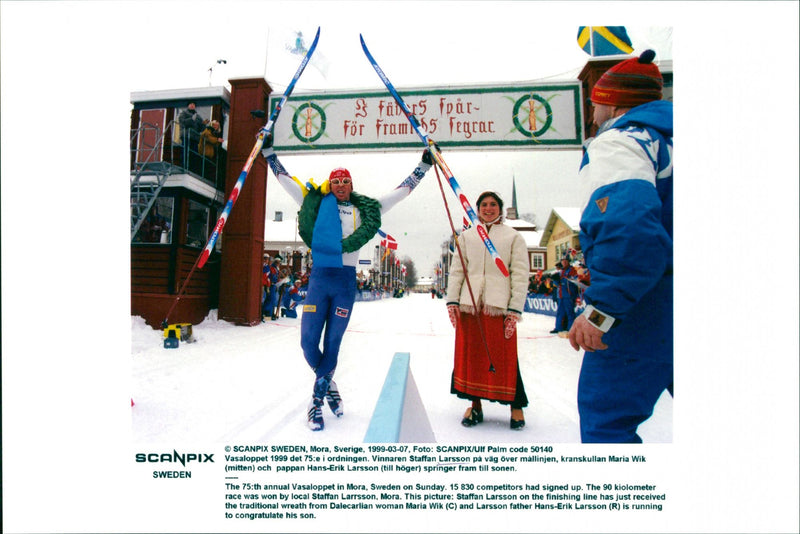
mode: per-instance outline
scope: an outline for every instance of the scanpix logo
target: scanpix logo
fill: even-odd
[[[145,462],[160,463],[179,463],[185,467],[187,462],[209,463],[208,462],[214,463],[213,454],[199,453],[179,453],[173,449],[173,453],[137,453],[135,456],[137,462],[141,463]]]

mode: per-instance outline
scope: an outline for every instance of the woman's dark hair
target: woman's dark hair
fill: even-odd
[[[491,191],[486,191],[481,194],[478,198],[476,202],[476,209],[479,209],[481,203],[485,198],[490,196],[495,199],[499,207],[501,216],[503,213],[503,202],[501,198],[495,193]]]

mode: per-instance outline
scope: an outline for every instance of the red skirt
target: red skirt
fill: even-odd
[[[509,403],[514,401],[517,393],[518,375],[518,363],[516,331],[510,339],[505,339],[504,330],[504,316],[481,315],[486,344],[482,338],[477,316],[461,312],[459,319],[459,326],[456,330],[453,381],[452,385],[455,392],[472,397]],[[487,345],[491,359],[495,372],[490,372],[490,360],[487,354]]]

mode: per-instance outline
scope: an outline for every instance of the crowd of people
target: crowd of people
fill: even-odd
[[[306,271],[292,272],[290,266],[283,264],[283,257],[278,253],[273,259],[266,252],[263,256],[262,275],[262,293],[261,298],[262,314],[262,322],[269,320],[274,321],[281,317],[298,318],[297,307],[306,297],[311,267]],[[370,294],[374,296],[381,297],[390,295],[395,298],[402,298],[405,294],[405,288],[399,285],[394,287],[377,285],[369,278],[357,280],[357,292],[359,299],[365,299],[364,294]]]
[[[582,306],[584,292],[591,282],[590,272],[585,263],[574,259],[574,253],[568,253],[563,256],[554,270],[547,272],[540,270],[530,277],[528,287],[528,296],[542,295],[550,298],[557,303],[557,313],[555,327],[549,332],[566,337],[576,316],[576,309]]]
[[[307,291],[309,272],[297,272],[293,273],[288,265],[282,265],[284,259],[278,254],[272,260],[266,252],[263,257],[262,276],[262,323],[268,319],[275,321],[280,317],[297,318],[297,306],[305,297]]]
[[[391,284],[377,284],[370,278],[357,279],[357,290],[359,294],[368,293],[372,293],[376,295],[390,294],[395,295],[405,292],[405,287],[402,282],[396,281]]]

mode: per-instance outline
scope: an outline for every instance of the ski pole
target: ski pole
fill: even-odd
[[[430,150],[436,164],[442,171],[448,179],[448,183],[472,222],[477,228],[478,233],[498,268],[505,277],[509,276],[508,270],[485,230],[479,227],[477,216],[455,177],[446,164],[438,151]],[[361,46],[367,58],[395,101],[401,109],[415,131],[428,149],[436,145],[425,129],[408,107],[398,92],[374,58],[368,49],[362,35],[360,35]]]
[[[449,208],[441,181],[438,168],[435,168],[437,179],[442,196],[455,244],[458,251],[459,258],[465,278],[472,304],[475,311],[481,337],[489,363],[489,372],[496,373],[493,363],[486,338],[483,324],[480,312],[477,307],[476,302],[469,278],[468,272],[453,223]]]

